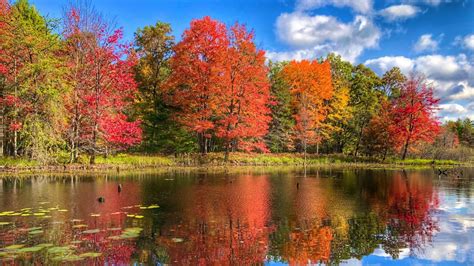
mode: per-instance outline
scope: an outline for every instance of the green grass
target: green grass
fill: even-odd
[[[102,157],[96,157],[96,165],[107,165],[128,166],[141,167],[162,166],[170,166],[175,165],[173,158],[157,155],[150,156],[142,155],[119,154],[114,156]]]
[[[36,161],[24,158],[20,158],[4,157],[0,157],[0,166],[4,167],[8,167],[8,168],[12,167],[16,167],[23,168],[39,166],[39,163]]]
[[[267,154],[245,153],[238,152],[231,153],[227,162],[224,159],[224,153],[210,153],[204,156],[197,154],[184,155],[175,157],[159,155],[119,154],[106,157],[101,156],[97,157],[95,166],[90,166],[88,156],[83,155],[79,157],[79,162],[70,166],[70,170],[79,169],[115,169],[115,167],[126,169],[191,166],[257,166],[295,166],[304,165],[304,158],[302,154],[289,153],[275,154]],[[374,158],[362,157],[356,157],[338,154],[333,155],[308,155],[306,164],[316,166],[350,166],[365,167],[390,167],[419,166],[423,167],[435,165],[451,166],[452,165],[471,165],[468,163],[461,163],[457,161],[451,160],[411,159],[402,160],[397,158],[389,158],[383,162]],[[47,165],[43,165],[39,162],[22,158],[1,157],[0,160],[0,168],[4,168],[12,170],[46,169],[61,171],[63,163],[59,162],[55,164]]]

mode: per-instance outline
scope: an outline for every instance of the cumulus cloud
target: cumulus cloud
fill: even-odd
[[[414,63],[412,59],[402,56],[385,56],[379,58],[367,60],[365,64],[373,69],[377,73],[381,75],[394,67],[399,67],[402,72],[406,74],[412,72],[414,67]]]
[[[404,74],[408,75],[413,71],[420,73],[426,76],[428,82],[434,87],[436,96],[440,98],[442,103],[439,115],[445,119],[460,117],[474,117],[474,110],[463,107],[474,101],[474,62],[470,61],[466,55],[462,54],[455,56],[436,55],[426,55],[417,57],[413,59],[402,56],[387,56],[368,60],[364,63],[373,69],[377,74],[381,75],[395,66],[399,67]]]
[[[296,6],[297,10],[302,11],[311,10],[317,8],[324,7],[322,6],[332,5],[336,7],[348,7],[359,13],[365,14],[371,12],[373,4],[372,0],[298,0]]]
[[[357,15],[351,23],[343,23],[333,16],[317,15],[313,16],[303,12],[296,11],[292,13],[284,13],[279,16],[276,23],[276,32],[280,40],[291,46],[295,50],[288,52],[268,52],[268,57],[273,60],[306,59],[324,56],[330,52],[334,52],[340,55],[347,60],[354,62],[359,55],[367,48],[377,47],[381,34],[379,29],[367,16]]]
[[[469,49],[474,51],[474,34],[470,34],[472,35],[468,35],[464,37],[463,42],[464,46]]]
[[[438,48],[439,41],[433,39],[433,38],[432,34],[423,34],[425,35],[421,35],[420,37],[413,47],[414,51],[419,52],[417,53],[428,51],[436,51]]]
[[[423,4],[433,6],[438,6],[443,3],[453,2],[451,1],[453,0],[406,0],[402,2],[404,3],[417,4]]]
[[[379,14],[387,20],[390,21],[398,21],[405,20],[412,17],[416,16],[416,14],[420,11],[418,7],[412,5],[402,4],[400,5],[394,5],[381,10]]]

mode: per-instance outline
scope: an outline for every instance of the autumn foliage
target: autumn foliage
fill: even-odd
[[[322,137],[320,130],[324,121],[327,116],[329,108],[328,101],[333,97],[333,89],[331,77],[331,69],[328,61],[321,62],[304,60],[300,62],[292,61],[283,69],[284,78],[289,85],[292,97],[292,104],[294,111],[294,115],[296,123],[295,128],[295,137],[299,142],[305,153],[309,144],[320,143]]]
[[[212,138],[216,137],[224,141],[226,150],[232,149],[254,150],[252,149],[267,150],[261,140],[266,133],[270,119],[269,115],[268,101],[270,96],[264,52],[257,49],[253,41],[253,33],[249,33],[244,26],[236,24],[228,30],[225,25],[208,17],[198,20],[193,20],[189,29],[184,32],[182,40],[175,46],[175,54],[171,60],[171,68],[173,72],[169,81],[169,86],[173,91],[171,100],[179,109],[175,118],[197,134],[200,151],[206,153]]]
[[[402,160],[406,157],[408,150],[411,146],[420,142],[433,142],[440,131],[440,125],[435,115],[439,100],[433,96],[433,88],[428,85],[422,77],[412,76],[405,83],[402,87],[400,92],[400,96],[394,100],[392,109],[394,126],[393,131],[393,135],[401,138],[402,142],[397,144],[402,150]]]
[[[136,30],[134,43],[124,41],[122,29],[114,27],[99,13],[90,6],[79,2],[66,9],[60,29],[53,28],[54,22],[43,16],[26,0],[8,1],[0,0],[0,96],[4,154],[14,156],[24,156],[41,161],[77,162],[81,154],[87,154],[93,164],[97,155],[103,155],[133,148],[138,151],[152,153],[224,152],[226,161],[232,151],[257,152],[299,152],[310,153],[334,153],[385,158],[399,153],[403,159],[439,138],[440,127],[436,113],[439,100],[433,96],[433,89],[415,73],[408,78],[396,66],[380,76],[363,64],[354,65],[331,53],[319,59],[283,62],[271,62],[256,45],[254,32],[242,24],[227,25],[208,16],[192,20],[179,42],[175,43],[170,24],[162,22]],[[474,141],[458,128],[449,128],[445,136],[456,133],[461,143],[471,145]],[[471,132],[472,123],[467,121],[465,132]]]
[[[72,8],[68,13],[65,26],[66,30],[65,37],[66,37],[65,56],[67,67],[73,70],[66,77],[72,88],[66,106],[68,110],[70,127],[68,133],[69,144],[72,150],[71,161],[75,161],[79,150],[87,151],[91,156],[92,164],[96,153],[103,153],[105,149],[118,148],[126,148],[141,142],[141,134],[140,121],[129,121],[125,113],[135,97],[137,90],[133,69],[136,63],[131,46],[120,42],[122,35],[122,30],[110,30],[105,22],[91,14],[81,13],[80,9]],[[94,21],[92,25],[90,21]]]

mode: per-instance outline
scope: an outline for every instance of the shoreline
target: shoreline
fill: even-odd
[[[223,161],[223,154],[217,153],[204,156],[195,155],[179,157],[168,157],[160,155],[137,155],[123,154],[101,159],[94,165],[84,163],[80,164],[55,164],[45,165],[35,164],[30,161],[19,160],[18,163],[10,159],[7,164],[3,164],[0,157],[0,177],[19,174],[23,175],[32,174],[99,174],[104,173],[174,171],[210,171],[236,169],[277,167],[282,168],[304,168],[304,161],[299,154],[232,154],[228,162]],[[404,161],[391,159],[384,162],[362,158],[355,158],[350,156],[330,155],[316,156],[312,155],[307,159],[306,168],[342,168],[399,169],[469,167],[474,166],[471,162],[462,162],[447,160],[409,159]]]

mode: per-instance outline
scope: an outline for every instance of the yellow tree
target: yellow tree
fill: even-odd
[[[285,80],[290,87],[290,91],[292,98],[292,105],[296,123],[294,133],[300,147],[303,151],[306,160],[307,145],[312,144],[318,144],[322,141],[321,127],[327,116],[329,109],[328,101],[333,97],[333,89],[330,63],[327,61],[321,62],[304,60],[299,62],[293,61],[284,67],[283,72],[283,76]]]

